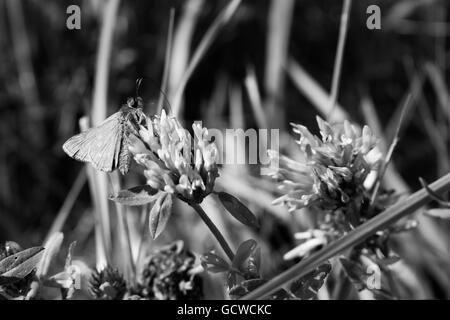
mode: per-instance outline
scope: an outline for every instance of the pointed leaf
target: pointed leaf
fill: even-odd
[[[219,256],[214,253],[210,252],[205,254],[201,256],[201,260],[203,268],[209,272],[216,273],[224,272],[229,270],[230,267],[228,263],[223,259]]]
[[[426,211],[425,210],[425,214],[429,216],[434,218],[445,219],[450,219],[450,209],[442,208],[438,208],[436,209],[430,209]]]
[[[350,280],[353,284],[357,290],[361,290],[365,288],[366,286],[366,281],[367,275],[362,266],[359,264],[355,262],[342,257],[339,259],[344,270]]]
[[[237,285],[238,281],[237,280],[237,276],[236,272],[231,271],[227,273],[227,284],[230,289]]]
[[[259,272],[261,264],[261,247],[257,247],[251,254],[249,258],[247,269],[248,274],[253,278],[258,278],[259,276]]]
[[[259,224],[254,214],[243,204],[235,197],[225,192],[218,192],[218,196],[220,200],[229,213],[235,218],[242,223],[250,227],[258,228]]]
[[[131,206],[135,206],[144,205],[153,202],[156,198],[155,196],[159,191],[147,185],[142,185],[144,186],[139,186],[119,191],[116,196],[110,196],[109,199],[123,205]]]
[[[314,299],[317,295],[318,290],[322,287],[324,283],[326,278],[331,270],[331,263],[325,263],[306,275],[295,281],[291,285],[290,290],[297,298],[305,300]]]
[[[231,299],[233,300],[238,299],[248,293],[248,291],[245,287],[240,284],[233,286],[229,291],[228,293]]]
[[[385,267],[392,265],[402,260],[401,259],[399,256],[398,256],[394,254],[392,255],[382,259],[376,259],[376,264],[380,266]]]
[[[33,271],[36,267],[40,260],[41,260],[44,248],[42,247],[33,247],[28,249],[21,251],[0,261],[0,284],[7,282],[9,279],[14,281],[17,279],[22,279]]]
[[[232,264],[233,267],[237,269],[241,269],[243,266],[244,262],[248,259],[255,249],[256,249],[257,245],[256,241],[252,239],[248,239],[250,240],[245,241],[241,244],[237,250],[234,258]]]
[[[280,289],[274,293],[269,297],[269,300],[291,300],[292,298],[290,294],[284,289]]]
[[[172,203],[172,195],[167,193],[161,192],[158,197],[155,203],[151,209],[149,217],[149,221],[150,233],[153,239],[156,239],[164,229],[167,222],[170,217],[171,213]]]
[[[255,279],[251,279],[242,281],[241,283],[232,287],[229,291],[229,295],[231,299],[237,299],[243,296],[249,292],[255,289],[263,284],[267,282],[267,280],[259,278]]]

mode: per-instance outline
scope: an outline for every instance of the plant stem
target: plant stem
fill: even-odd
[[[190,206],[195,209],[195,210],[216,238],[223,250],[232,262],[234,258],[234,254],[231,248],[221,233],[205,212],[198,203],[189,203]]]
[[[362,242],[379,230],[383,229],[405,216],[412,213],[430,201],[431,197],[425,189],[421,189],[404,200],[392,206],[346,235],[340,239],[332,243],[323,249],[313,254],[308,258],[303,260],[284,272],[275,277],[263,285],[262,285],[240,299],[244,300],[262,299],[283,286],[315,269],[327,260],[347,249]],[[450,190],[450,172],[429,186],[431,190],[438,194],[442,194]]]
[[[342,10],[338,42],[334,66],[329,105],[329,109],[330,111],[327,118],[330,119],[335,107],[338,95],[339,89],[339,84],[343,58],[344,49],[346,41],[346,37],[348,28],[349,16],[352,0],[344,0],[343,8]]]

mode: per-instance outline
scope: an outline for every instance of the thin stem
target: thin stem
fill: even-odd
[[[234,254],[231,248],[221,233],[205,212],[198,203],[189,203],[189,205],[195,209],[195,210],[199,215],[216,238],[223,250],[227,255],[231,262],[234,258]]]
[[[390,225],[405,216],[412,213],[430,201],[431,197],[425,189],[421,189],[404,200],[390,207],[380,214],[360,226],[340,239],[332,243],[323,249],[318,251],[272,279],[240,299],[246,300],[261,299],[269,295],[273,292],[296,279],[298,279],[319,266],[324,262],[345,250],[354,246],[360,243],[378,231]],[[429,186],[431,190],[438,194],[442,194],[450,190],[450,172]]]
[[[344,49],[345,45],[347,32],[348,28],[349,14],[351,6],[352,0],[344,0],[344,3],[341,16],[339,35],[337,50],[334,65],[333,75],[332,82],[329,110],[330,110],[328,117],[330,119],[335,107],[338,95],[339,87],[339,83],[342,65]]]
[[[117,224],[119,232],[121,249],[122,251],[123,257],[122,261],[126,272],[126,279],[131,285],[135,285],[136,279],[136,265],[133,258],[131,239],[128,222],[127,215],[127,207],[120,204],[116,202]],[[116,195],[121,188],[119,173],[116,172],[112,172],[109,176],[111,184],[111,189]]]
[[[372,195],[370,204],[371,204],[373,210],[373,204],[375,203],[379,190],[381,186],[382,180],[391,161],[393,153],[398,142],[400,135],[400,131],[402,128],[406,111],[407,111],[411,102],[411,94],[408,95],[402,108],[400,116],[396,130],[395,135],[387,152],[385,159],[378,176]]]
[[[167,41],[166,46],[165,63],[164,64],[163,75],[161,83],[160,94],[158,104],[157,114],[159,114],[163,108],[164,100],[166,99],[164,94],[167,90],[167,85],[169,77],[170,69],[170,63],[172,55],[173,35],[173,27],[174,23],[175,9],[171,7],[170,13],[168,33]]]

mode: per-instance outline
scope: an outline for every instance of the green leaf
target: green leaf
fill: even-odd
[[[232,288],[237,285],[237,273],[233,271],[231,271],[227,273],[227,282],[228,288]]]
[[[252,278],[255,278],[259,277],[259,272],[261,264],[261,250],[258,246],[251,254],[248,261],[247,272]]]
[[[168,220],[169,220],[171,214],[172,202],[172,195],[164,192],[161,192],[158,197],[155,203],[151,209],[149,216],[149,223],[150,233],[153,239],[156,239],[164,229]]]
[[[375,263],[380,267],[387,267],[401,261],[401,260],[400,256],[393,254],[389,256],[384,258],[379,259],[375,259]]]
[[[244,263],[250,256],[256,248],[257,247],[257,243],[254,239],[250,239],[246,241],[245,241],[241,244],[237,250],[234,258],[232,264],[233,267],[237,269],[242,269]]]
[[[147,185],[142,185],[144,186],[139,186],[119,191],[116,196],[110,196],[109,199],[122,205],[133,206],[145,205],[154,201],[156,197],[155,196],[159,191]]]
[[[331,263],[325,263],[306,275],[295,281],[290,285],[290,290],[297,298],[305,300],[314,299],[317,295],[318,290],[322,287],[324,283],[326,278],[331,270]]]
[[[203,268],[209,272],[216,273],[224,272],[229,270],[230,267],[228,263],[223,259],[219,256],[214,253],[210,252],[205,254],[201,256],[201,261]]]
[[[242,281],[241,283],[232,287],[229,291],[229,295],[231,299],[237,299],[267,282],[267,280],[259,278],[255,279],[251,279]]]
[[[290,294],[284,289],[281,289],[270,295],[269,300],[291,300],[292,298]]]
[[[254,214],[243,204],[235,197],[225,192],[218,192],[218,196],[220,200],[229,213],[236,219],[245,225],[250,227],[259,228],[259,224]]]
[[[248,293],[248,291],[244,286],[240,285],[235,285],[230,289],[228,293],[231,299],[236,300],[234,299],[238,299]]]
[[[358,291],[362,290],[366,288],[366,282],[368,275],[360,264],[342,257],[339,259],[344,270],[350,280]]]
[[[450,219],[450,209],[442,208],[438,208],[436,209],[430,209],[426,211],[425,210],[425,214],[431,217],[441,219],[447,220]]]
[[[7,257],[0,261],[0,285],[16,281],[22,279],[33,271],[36,267],[40,260],[41,260],[44,248],[42,247],[34,247],[21,251],[11,256]]]

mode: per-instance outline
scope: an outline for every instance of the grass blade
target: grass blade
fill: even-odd
[[[276,128],[282,128],[285,124],[284,108],[280,108],[278,102],[280,98],[284,96],[284,78],[283,67],[286,63],[289,44],[290,31],[294,9],[295,1],[291,0],[272,0],[270,5],[268,23],[268,32],[266,48],[265,78],[264,83],[267,96],[266,106],[266,110],[271,120],[271,127]]]
[[[64,202],[52,224],[48,232],[44,242],[47,242],[52,235],[57,232],[61,231],[76,200],[78,196],[86,182],[86,170],[84,166],[83,168],[79,173],[68,194]]]
[[[172,55],[173,33],[173,29],[175,13],[175,9],[171,8],[170,13],[168,33],[166,48],[164,67],[162,80],[161,83],[161,92],[159,96],[157,114],[161,114],[160,113],[163,107],[165,96],[164,92],[167,92],[167,87],[170,71],[170,63]]]
[[[192,74],[209,48],[221,29],[228,23],[236,11],[242,0],[232,0],[214,21],[207,31],[196,49],[188,66],[184,73],[172,98],[173,116],[179,116],[181,107],[181,101],[186,85]]]
[[[330,99],[328,94],[319,83],[300,66],[296,61],[291,58],[286,67],[286,71],[296,87],[314,106],[323,116],[329,115],[329,120],[333,122],[341,122],[350,118],[347,112],[336,102],[333,112],[331,112],[329,101]]]
[[[331,110],[327,118],[330,120],[332,114],[337,100],[339,88],[340,81],[340,77],[342,66],[343,56],[348,28],[349,15],[351,7],[352,0],[344,0],[344,3],[341,16],[339,35],[333,73],[330,99],[329,103],[330,105],[329,109]]]
[[[109,69],[114,29],[115,28],[120,0],[108,0],[105,4],[97,57],[95,79],[91,114],[92,120],[92,125],[98,125],[106,118],[107,112],[107,99],[108,87]],[[111,246],[110,219],[108,205],[108,181],[106,173],[94,171],[91,167],[87,170],[90,172],[91,187],[95,188],[94,196],[98,198],[93,202],[97,204],[95,212],[99,215],[96,219],[96,226],[99,225],[95,232],[101,232],[101,237],[97,238],[104,243],[96,248],[105,252],[98,252],[97,263],[97,268],[101,269],[107,264],[110,259]]]

